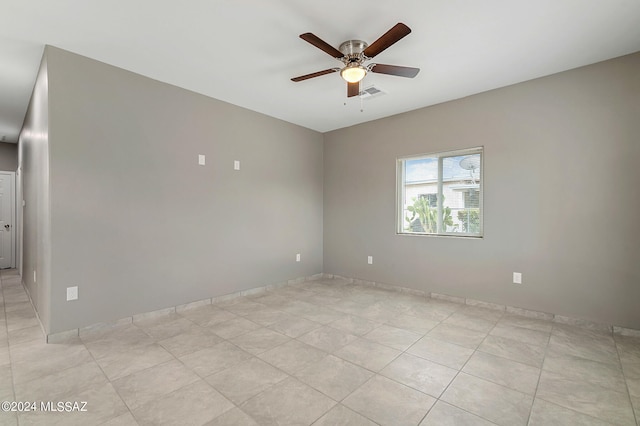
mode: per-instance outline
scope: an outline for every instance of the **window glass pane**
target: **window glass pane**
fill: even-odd
[[[434,157],[407,160],[404,162],[405,172],[405,180],[403,184],[405,199],[403,230],[407,232],[420,233],[433,233],[437,232],[437,223],[435,214],[437,209],[438,175],[438,158]]]
[[[479,234],[480,230],[479,192],[480,188],[480,153],[468,155],[453,156],[443,158],[443,222],[444,232],[452,233]]]

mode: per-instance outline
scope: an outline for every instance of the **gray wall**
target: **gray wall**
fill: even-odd
[[[5,171],[16,171],[18,164],[18,145],[13,143],[6,143],[0,142],[0,170]]]
[[[25,202],[22,213],[22,248],[23,280],[38,312],[46,332],[50,330],[50,298],[51,283],[50,278],[51,240],[49,166],[49,132],[47,60],[45,55],[42,60],[19,140],[19,160],[20,168],[18,172],[22,182],[23,198]],[[20,194],[16,198],[19,207]],[[34,270],[37,276],[34,282]]]
[[[640,289],[639,194],[640,130],[640,53],[323,135],[54,48],[47,48],[20,139],[19,153],[24,193],[24,278],[48,334],[319,272],[333,273],[636,328],[640,328]],[[483,240],[395,235],[395,158],[401,156],[477,146],[485,146],[485,236]],[[65,302],[66,286],[79,285],[79,301]],[[523,272],[523,286],[511,284],[511,272]],[[207,166],[197,166],[197,154],[207,154]],[[241,160],[241,172],[232,171],[233,160]],[[374,255],[374,265],[366,265],[366,255]],[[303,263],[293,261],[296,253],[301,251]]]
[[[50,46],[46,50],[49,74],[51,206],[52,210],[51,333],[278,282],[322,272],[323,180],[323,139],[322,134],[97,62]],[[65,294],[67,286],[79,286],[79,300],[67,303]],[[198,154],[206,154],[206,167],[197,165]],[[233,171],[233,160],[241,161],[241,171]],[[295,253],[302,253],[302,262],[295,263]]]
[[[637,187],[640,182],[640,53],[624,57],[326,134],[324,152],[324,272],[581,318],[640,329],[640,192]],[[395,159],[402,156],[478,146],[485,146],[484,239],[471,239],[419,236],[399,236],[395,234]],[[511,284],[513,271],[523,272],[523,285]],[[374,265],[367,265],[367,255],[374,256]]]

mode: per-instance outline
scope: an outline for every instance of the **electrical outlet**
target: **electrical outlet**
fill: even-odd
[[[368,256],[367,260],[368,264],[371,264],[369,265],[373,264],[373,256]]]
[[[33,270],[33,282],[36,283],[37,281],[37,277],[36,270]]]
[[[77,300],[78,298],[78,287],[76,286],[72,287],[69,287],[66,289],[67,293],[67,301]]]
[[[240,161],[236,160],[234,160],[234,170],[240,170]]]
[[[302,254],[298,253],[296,255],[296,262],[300,262],[301,260],[301,255]]]
[[[522,284],[522,274],[518,272],[514,272],[513,275],[513,283],[516,284]]]
[[[198,154],[198,164],[204,166],[206,164],[206,160],[205,155],[200,154],[199,156]]]

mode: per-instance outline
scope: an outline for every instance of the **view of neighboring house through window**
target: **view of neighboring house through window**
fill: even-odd
[[[397,232],[403,234],[423,234],[482,237],[482,147],[470,149],[402,158],[398,159],[397,169],[398,191],[398,217]]]

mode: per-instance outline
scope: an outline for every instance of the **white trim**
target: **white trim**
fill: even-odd
[[[397,160],[415,160],[431,158],[446,157],[464,155],[470,155],[484,150],[484,146],[474,146],[476,147],[465,148],[454,150],[439,152],[424,153],[420,154],[402,156],[397,158]]]
[[[10,219],[11,233],[11,258],[9,268],[16,268],[16,257],[17,249],[16,251],[17,231],[18,228],[16,222],[17,213],[16,194],[17,190],[16,185],[16,172],[12,171],[0,171],[0,174],[4,174],[9,175],[10,181],[9,185],[11,189],[11,194],[9,202],[12,204],[10,209],[11,215]]]
[[[191,309],[207,305],[215,304],[241,297],[254,295],[289,286],[296,286],[304,284],[311,281],[322,280],[325,275],[321,273],[308,276],[304,276],[273,284],[253,288],[232,293],[199,300],[184,304],[172,306],[158,310],[135,314],[130,316],[114,320],[96,323],[82,327],[49,334],[44,331],[44,327],[32,302],[31,296],[23,282],[23,286],[29,295],[32,305],[44,334],[46,343],[61,343],[75,340],[79,336],[85,336],[94,333],[99,333],[106,329],[112,328],[127,324],[158,318]]]
[[[11,268],[16,268],[17,248],[17,229],[18,231],[17,222],[17,197],[16,176],[16,172],[10,172],[11,176],[11,180],[12,194],[11,199],[12,207],[11,211],[12,215],[11,221],[12,221],[11,227],[12,227],[11,237],[12,253]]]
[[[332,274],[323,273],[323,277],[346,280],[346,284],[350,284],[382,288],[390,291],[407,293],[427,298],[436,299],[448,302],[500,311],[509,314],[547,321],[554,324],[560,325],[568,325],[580,328],[622,335],[640,337],[640,330],[609,324],[595,322],[579,318],[539,311],[531,310],[524,308],[498,304],[474,299],[415,289],[392,284],[364,280]]]
[[[19,165],[16,171],[16,196],[15,200],[16,214],[16,244],[15,248],[16,258],[16,267],[20,276],[23,274],[23,257],[22,253],[23,239],[23,222],[24,218],[23,213],[24,206],[23,205],[23,185],[22,170]]]
[[[396,158],[396,207],[395,211],[396,221],[395,229],[398,236],[417,236],[469,238],[482,240],[484,236],[484,157],[485,151],[483,145],[470,148],[464,148],[459,150],[404,156]],[[443,158],[467,155],[472,155],[475,154],[480,154],[479,211],[479,233],[447,232],[442,232],[442,212],[444,208],[442,204],[443,182]],[[437,227],[438,231],[434,233],[427,233],[404,231],[404,207],[406,199],[405,191],[404,187],[415,183],[413,182],[405,184],[406,176],[406,161],[411,160],[420,160],[422,159],[437,159],[438,163],[438,177],[437,181],[438,191],[438,200]]]

